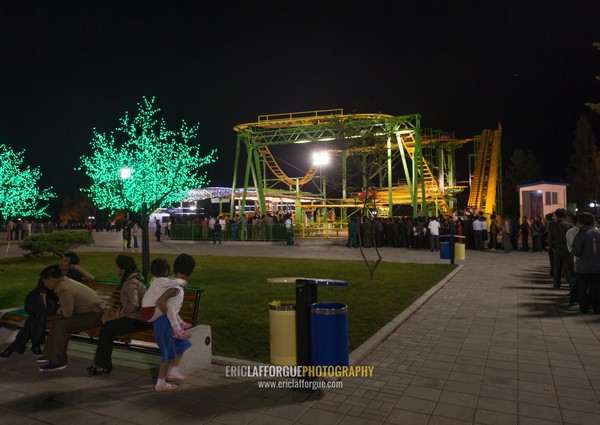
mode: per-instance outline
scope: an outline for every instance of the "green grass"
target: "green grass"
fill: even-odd
[[[445,264],[420,264],[382,263],[377,270],[374,280],[370,280],[366,266],[361,261],[346,261],[208,256],[197,258],[198,266],[190,281],[190,285],[204,288],[200,311],[200,323],[211,325],[213,338],[213,354],[258,361],[267,361],[269,357],[268,303],[273,300],[295,299],[295,288],[293,284],[275,284],[266,282],[268,277],[300,276],[348,280],[349,287],[319,287],[319,301],[341,302],[348,305],[349,335],[350,352],[356,348],[450,272],[454,266]],[[0,300],[0,309],[22,305],[25,294],[34,287],[40,270],[59,259],[50,257],[21,257],[0,260],[0,267],[5,270],[0,276],[1,291]],[[81,265],[88,270],[99,280],[118,280],[114,265],[115,253],[80,253]],[[160,255],[172,264],[175,255]],[[141,265],[141,256],[133,254],[136,261]]]

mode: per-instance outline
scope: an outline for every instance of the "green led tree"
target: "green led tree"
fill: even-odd
[[[46,201],[56,196],[49,189],[40,189],[38,184],[41,174],[39,168],[32,168],[23,165],[25,151],[17,152],[13,151],[10,147],[0,144],[0,219],[6,220],[21,216],[25,216],[37,218],[49,215],[45,212],[47,205]]]
[[[215,149],[205,156],[200,156],[199,145],[191,144],[198,134],[198,124],[190,127],[183,121],[178,131],[168,130],[164,119],[158,118],[159,109],[154,104],[154,98],[148,99],[144,97],[142,102],[138,104],[138,114],[132,119],[127,112],[119,121],[121,125],[108,134],[98,132],[95,128],[91,144],[93,155],[81,157],[82,164],[77,170],[82,170],[94,181],[90,188],[82,190],[88,193],[99,208],[114,210],[123,209],[129,212],[131,217],[139,224],[142,230],[142,267],[145,278],[149,269],[149,249],[148,220],[151,213],[158,208],[168,206],[183,199],[191,189],[203,187],[208,182],[206,172],[199,172],[202,167],[217,160]]]

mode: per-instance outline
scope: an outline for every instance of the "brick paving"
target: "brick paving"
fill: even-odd
[[[156,357],[115,350],[115,370],[111,375],[91,378],[85,375],[85,367],[90,364],[94,345],[72,342],[69,353],[71,359],[67,370],[41,376],[30,353],[0,362],[1,379],[0,424],[86,424],[292,424],[397,425],[428,424],[538,424],[600,424],[600,315],[579,315],[576,310],[567,308],[567,290],[553,290],[545,253],[468,252],[462,268],[410,317],[358,362],[375,367],[373,378],[344,378],[342,388],[323,390],[311,393],[280,389],[260,389],[255,379],[225,378],[225,366],[215,364],[209,369],[195,372],[189,381],[170,393],[156,394],[151,391]],[[199,243],[167,241],[152,245],[153,252],[186,252],[199,255],[217,255],[278,256],[356,259],[358,251],[345,249],[344,244],[307,242],[292,248],[261,244],[225,243],[221,246]],[[398,249],[382,249],[385,261],[440,262],[436,253]],[[120,251],[119,235],[102,234],[94,249]]]

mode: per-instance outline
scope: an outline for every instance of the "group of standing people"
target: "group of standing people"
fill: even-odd
[[[67,350],[70,335],[97,327],[101,327],[94,361],[87,371],[92,377],[112,372],[112,351],[114,338],[153,327],[156,342],[162,352],[157,383],[153,386],[156,392],[169,391],[176,388],[176,383],[187,379],[179,370],[179,363],[185,351],[191,347],[189,329],[191,325],[182,321],[178,314],[183,303],[184,289],[195,267],[195,260],[187,254],[181,254],[175,259],[172,276],[168,263],[163,259],[155,259],[151,266],[153,278],[148,289],[144,284],[144,280],[132,257],[119,254],[115,260],[116,270],[121,282],[120,293],[121,308],[118,318],[102,323],[104,303],[95,291],[87,285],[93,282],[94,277],[79,265],[79,257],[70,251],[62,257],[60,264],[50,265],[41,271],[37,285],[25,298],[25,309],[29,316],[25,324],[8,347],[0,353],[0,359],[7,359],[14,353],[23,354],[30,339],[31,351],[39,363],[45,363],[38,368],[42,373],[66,369],[68,362]],[[45,338],[46,320],[49,315],[53,316],[52,327]],[[149,317],[142,316],[143,306],[153,311]]]
[[[495,250],[502,249],[506,252],[517,250],[527,252],[537,252],[544,251],[544,246],[548,244],[548,225],[552,219],[552,214],[544,220],[539,216],[532,217],[512,218],[504,215],[501,219],[495,214],[491,214],[488,219],[482,214],[469,214],[462,217],[405,217],[399,218],[351,217],[348,223],[348,235],[347,246],[357,248],[361,245],[366,248],[375,247],[400,247],[416,249],[427,249],[434,251],[439,251],[440,236],[447,235],[454,235],[459,237],[457,242],[465,244],[465,248],[471,250]]]
[[[600,315],[600,232],[597,228],[595,218],[593,214],[585,212],[575,217],[567,217],[565,209],[558,209],[549,224],[548,229],[550,264],[550,273],[553,278],[553,287],[560,290],[563,279],[568,283],[570,297],[569,302],[570,307],[577,305],[580,312],[586,314],[591,311]]]
[[[348,233],[347,248],[356,248],[360,246],[365,248],[378,247],[400,247],[418,249],[428,249],[432,251],[439,251],[440,243],[440,236],[446,234],[456,234],[456,223],[441,216],[428,218],[423,217],[411,218],[405,217],[399,218],[351,217],[348,223]]]
[[[26,236],[37,233],[51,233],[53,230],[53,225],[51,221],[45,222],[35,222],[31,220],[26,220],[19,219],[15,220],[9,220],[6,224],[7,240],[10,241],[14,240],[17,241],[23,240]]]
[[[122,233],[123,241],[123,249],[128,249],[132,248],[132,239],[133,241],[133,249],[138,248],[138,244],[139,226],[137,222],[133,222],[129,219],[123,227]]]

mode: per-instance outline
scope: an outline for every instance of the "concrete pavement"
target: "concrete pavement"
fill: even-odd
[[[69,367],[64,371],[40,376],[31,353],[0,362],[1,377],[0,418],[1,424],[241,424],[338,424],[351,425],[402,424],[600,424],[600,372],[599,315],[581,315],[567,308],[566,290],[553,291],[545,253],[500,253],[468,251],[462,268],[387,337],[377,343],[359,363],[374,366],[374,376],[369,378],[343,378],[343,388],[326,389],[311,393],[282,389],[259,389],[261,378],[234,379],[225,376],[226,366],[214,364],[210,369],[199,371],[173,392],[156,394],[151,391],[157,357],[115,350],[115,370],[112,375],[92,378],[85,375],[85,370],[93,355],[94,345],[71,343]],[[281,244],[257,244],[225,243],[219,245],[168,240],[151,246],[153,252],[177,253],[182,252],[198,255],[260,256],[337,259],[361,259],[358,250],[346,248],[341,241],[330,243],[304,241],[297,247],[286,247]],[[438,253],[385,248],[381,250],[384,260],[424,263],[440,262]],[[121,251],[118,233],[98,236],[94,250]]]

